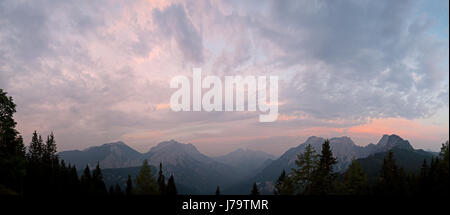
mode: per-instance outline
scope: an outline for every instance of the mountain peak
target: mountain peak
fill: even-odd
[[[104,146],[108,146],[106,145],[113,146],[129,146],[127,145],[123,142],[122,141],[118,141],[116,142],[106,143],[102,145]]]
[[[187,152],[196,153],[200,153],[195,146],[189,143],[190,144],[187,144],[181,143],[175,140],[168,140],[170,141],[165,141],[161,142],[155,146],[151,148],[150,152],[155,152],[163,150],[173,150],[178,151],[183,150]]]
[[[171,139],[173,140],[165,141],[161,142],[156,145],[155,147],[166,147],[175,145],[179,145],[183,143],[176,142],[178,141]]]
[[[412,146],[410,145],[409,141],[403,139],[399,136],[394,134],[390,135],[384,134],[377,144],[378,147],[382,147],[386,151],[391,149],[395,147],[396,148],[400,148],[410,150],[414,150]]]
[[[352,145],[356,145],[355,144],[351,138],[347,136],[343,136],[341,137],[335,137],[330,139],[330,142],[333,143],[340,143]]]
[[[174,140],[164,141],[151,148],[150,151],[145,154],[145,157],[150,157],[149,163],[156,165],[160,162],[167,164],[175,164],[182,160],[186,158],[193,158],[199,160],[205,159],[205,156],[198,151],[196,147],[192,144],[185,144],[178,142]]]
[[[85,149],[83,151],[97,150],[98,149],[105,148],[120,147],[124,147],[131,148],[123,142],[121,141],[116,141],[118,142],[105,143],[101,145],[97,146],[92,146]]]
[[[324,142],[325,140],[324,138],[315,136],[311,136],[305,141],[304,145],[312,145],[320,143],[320,144]],[[304,144],[301,144],[298,146],[302,145]]]
[[[77,150],[69,151],[64,151],[57,154],[67,162],[75,165],[79,168],[84,168],[86,165],[95,166],[98,162],[102,168],[117,168],[124,167],[135,166],[139,165],[140,161],[141,154],[130,147],[121,141],[116,141],[118,142],[106,143],[99,146],[93,146],[85,149],[81,151]]]

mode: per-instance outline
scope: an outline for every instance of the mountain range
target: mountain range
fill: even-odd
[[[81,150],[65,151],[59,153],[59,157],[67,163],[71,163],[81,170],[87,165],[93,167],[98,163],[103,170],[106,184],[111,185],[117,183],[124,185],[128,174],[134,177],[138,173],[139,167],[144,159],[147,159],[156,173],[156,167],[161,162],[167,178],[173,173],[180,192],[186,194],[209,194],[214,193],[216,186],[220,186],[224,194],[246,194],[254,181],[258,183],[262,193],[272,193],[273,183],[280,174],[283,169],[289,172],[294,168],[297,154],[302,153],[307,145],[311,145],[319,154],[325,138],[311,136],[303,143],[288,150],[278,158],[265,152],[246,149],[240,149],[218,157],[210,157],[200,153],[194,145],[180,143],[174,140],[166,141],[160,143],[145,153],[141,153],[133,149],[122,142],[109,143]],[[341,173],[346,169],[353,159],[359,159],[363,167],[371,171],[377,171],[378,166],[387,151],[395,150],[401,153],[400,159],[414,160],[414,164],[425,159],[431,158],[432,153],[414,149],[409,142],[396,135],[385,135],[375,144],[370,144],[366,146],[358,146],[348,137],[338,137],[329,139],[333,154],[339,161],[334,170]]]
[[[125,144],[121,141],[88,148],[84,150],[63,151],[58,154],[60,158],[66,162],[76,166],[79,171],[83,170],[87,164],[92,168],[98,163],[104,171],[106,185],[112,185],[117,182],[123,185],[126,181],[127,177],[126,170],[132,176],[136,175],[141,164],[145,158],[155,170],[161,162],[167,178],[172,174],[180,181],[176,183],[187,188],[184,189],[192,193],[214,193],[216,186],[225,187],[229,187],[235,183],[253,175],[257,172],[268,159],[273,159],[275,156],[259,151],[239,149],[226,155],[214,158],[205,155],[199,152],[195,146],[191,144],[183,144],[173,140],[161,142],[146,153],[140,153]]]
[[[332,151],[338,162],[335,166],[335,171],[342,174],[346,169],[353,159],[367,158],[371,155],[378,154],[377,158],[381,156],[384,158],[384,154],[391,149],[400,149],[408,154],[416,152],[407,140],[405,140],[394,134],[392,135],[383,135],[377,144],[370,144],[366,146],[358,146],[348,137],[338,137],[329,139]],[[304,143],[292,148],[288,150],[277,159],[269,164],[253,177],[248,180],[234,186],[225,191],[226,193],[241,194],[246,194],[247,191],[243,192],[243,187],[250,187],[255,182],[257,182],[259,187],[263,193],[272,193],[273,187],[273,183],[284,169],[288,174],[295,166],[295,161],[297,158],[297,154],[302,153],[305,149],[307,145],[311,145],[317,153],[321,153],[321,147],[325,140],[324,138],[313,136],[307,139]],[[369,163],[365,167],[371,166],[372,160],[369,160],[365,163]],[[372,171],[379,171],[376,167],[369,170]],[[423,153],[431,155],[432,154],[421,150]],[[381,165],[374,165],[372,166],[381,167]],[[412,157],[417,157],[413,155]]]

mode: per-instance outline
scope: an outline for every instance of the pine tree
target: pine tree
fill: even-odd
[[[58,170],[57,168],[55,179],[56,179],[54,183],[55,183],[55,187],[56,193],[61,194],[68,193],[68,189],[67,191],[68,185],[68,181],[69,171],[67,168],[64,160],[61,160],[60,164],[58,166]]]
[[[30,161],[36,164],[40,163],[42,161],[43,153],[44,146],[43,145],[42,139],[40,135],[38,135],[37,131],[34,131],[32,137],[32,139],[29,146],[28,153],[28,157]]]
[[[57,157],[56,152],[57,152],[55,139],[52,131],[51,133],[47,138],[47,140],[44,146],[43,147],[43,160],[47,163],[51,165],[57,160]]]
[[[80,192],[80,188],[79,190],[80,184],[80,180],[79,180],[77,171],[75,166],[70,167],[70,164],[68,168],[69,170],[70,168],[69,173],[69,182],[68,180],[69,188],[69,194],[79,194]]]
[[[322,151],[320,156],[318,165],[317,169],[314,173],[311,188],[312,193],[318,195],[325,195],[334,193],[335,191],[334,181],[337,175],[333,172],[333,167],[337,162],[336,158],[334,158],[331,149],[329,140],[326,140],[322,145]]]
[[[429,170],[426,159],[423,160],[425,161],[423,161],[419,176],[419,186],[418,190],[421,194],[425,194],[429,192],[430,191],[428,173],[429,175]]]
[[[387,195],[400,194],[402,195],[406,193],[405,181],[405,175],[402,169],[398,167],[395,161],[394,155],[392,151],[389,151],[387,156],[384,158],[382,167],[376,186],[376,193],[378,194]]]
[[[445,163],[445,161],[449,161],[449,143],[447,140],[446,142],[442,144],[440,153],[439,154],[440,159],[442,159]],[[448,162],[447,163],[448,165]]]
[[[177,191],[175,183],[173,174],[172,173],[168,180],[166,193],[168,194],[166,195],[177,195]]]
[[[165,178],[163,174],[162,167],[162,163],[160,163],[157,182],[158,183],[159,191],[161,195],[165,195],[166,187]]]
[[[106,187],[104,182],[103,180],[103,176],[101,170],[99,166],[99,164],[98,162],[94,171],[93,170],[92,179],[93,191],[95,195],[106,195],[107,193]]]
[[[220,195],[220,189],[218,185],[216,189],[215,195],[218,195],[216,196]]]
[[[125,195],[130,196],[132,195],[133,191],[133,185],[132,180],[130,175],[128,175],[128,180],[127,178],[126,186]]]
[[[260,193],[257,185],[255,181],[255,183],[253,185],[250,195],[254,195],[252,196],[256,195],[260,195]]]
[[[439,156],[439,158],[436,158],[436,181],[435,188],[432,190],[436,190],[436,193],[444,195],[448,195],[450,192],[450,184],[449,186],[450,181],[449,170],[450,172],[449,161],[449,145],[448,140],[446,143],[442,144],[441,150]]]
[[[6,186],[5,188],[19,194],[22,194],[23,188],[23,178],[25,175],[26,170],[25,147],[23,143],[23,140],[19,133],[15,128],[16,124],[17,124],[13,118],[13,115],[16,111],[12,97],[8,97],[6,92],[4,92],[0,87],[0,187]]]
[[[45,183],[48,188],[49,192],[53,192],[53,193],[57,192],[58,183],[60,183],[61,178],[58,178],[59,164],[58,157],[56,154],[57,150],[56,149],[56,144],[53,132],[51,132],[51,134],[47,136],[47,140],[43,146],[42,154],[43,153],[42,157],[43,167],[44,177]]]
[[[123,196],[123,193],[121,188],[119,184],[116,184],[114,188],[114,194],[117,196]]]
[[[151,170],[147,160],[145,159],[138,175],[136,178],[136,184],[135,193],[139,195],[154,195],[158,193],[158,187],[156,181],[153,177],[151,173]]]
[[[286,173],[284,169],[276,181],[274,192],[275,195],[292,195],[294,192],[294,186],[291,177],[289,177]]]
[[[87,164],[86,167],[83,172],[80,179],[80,184],[81,192],[84,194],[90,194],[93,192],[92,185],[92,179],[89,167]]]
[[[115,192],[114,187],[111,185],[109,188],[108,194],[111,196],[115,196],[116,195]]]
[[[354,195],[361,195],[368,194],[368,180],[366,174],[364,173],[360,163],[355,160],[352,161],[352,162],[345,173],[344,178],[344,192],[345,194]]]
[[[292,170],[293,181],[297,184],[297,192],[304,194],[309,194],[311,187],[313,179],[314,173],[318,166],[318,161],[319,155],[317,155],[314,149],[311,145],[307,145],[304,152],[297,155],[297,159],[295,162],[297,168]]]

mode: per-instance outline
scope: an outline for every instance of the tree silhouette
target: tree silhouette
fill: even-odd
[[[368,180],[366,175],[363,171],[359,162],[355,160],[353,160],[344,175],[344,193],[347,194],[354,195],[358,195],[367,194],[368,190]]]
[[[156,183],[156,181],[153,177],[151,173],[151,170],[147,160],[145,159],[139,173],[136,178],[136,182],[135,193],[138,195],[154,195],[158,193],[158,187]]]
[[[175,183],[173,174],[172,173],[168,180],[166,193],[168,194],[166,195],[177,195],[177,191]]]
[[[114,188],[114,194],[117,196],[123,196],[123,193],[121,188],[119,184],[116,184]]]
[[[43,153],[42,155],[44,162],[50,165],[55,164],[54,162],[56,161],[57,163],[57,154],[56,156],[57,151],[55,139],[52,131],[51,133],[47,138],[45,145],[41,146],[43,147],[42,152]]]
[[[101,170],[99,166],[99,163],[97,163],[96,167],[93,172],[92,175],[92,188],[93,194],[98,195],[106,195],[107,193],[106,187],[104,182],[103,180],[103,176]]]
[[[126,186],[125,195],[130,196],[132,195],[133,191],[133,185],[132,180],[130,175],[128,175],[128,180],[127,178]]]
[[[322,150],[320,156],[318,165],[313,177],[314,179],[311,188],[312,193],[318,195],[324,195],[333,193],[335,188],[334,186],[335,180],[337,175],[333,172],[333,167],[337,162],[336,158],[333,155],[331,149],[329,140],[326,140],[322,145]]]
[[[278,178],[275,184],[274,193],[276,195],[292,195],[294,192],[294,186],[293,181],[286,173],[284,169]]]
[[[250,195],[254,195],[252,196],[256,195],[260,195],[260,193],[257,185],[255,181],[252,188],[252,189],[250,193]]]
[[[220,195],[220,189],[218,185],[215,192],[215,195],[218,195],[216,196]]]
[[[305,148],[304,152],[297,155],[297,159],[295,162],[297,168],[292,169],[292,176],[294,181],[297,185],[296,189],[298,193],[305,194],[309,194],[311,191],[311,187],[313,180],[314,174],[319,165],[318,160],[319,156],[311,145],[308,144]]]
[[[83,172],[83,173],[80,178],[80,184],[81,192],[84,194],[89,194],[92,192],[93,188],[92,183],[92,179],[90,169],[88,165],[87,164]]]
[[[377,181],[376,188],[376,193],[384,195],[401,194],[405,194],[406,190],[405,183],[405,179],[403,169],[399,168],[396,163],[393,152],[389,151],[387,156],[384,158],[382,167],[380,171],[380,174]]]
[[[166,189],[165,177],[164,177],[162,169],[162,163],[160,162],[158,175],[157,184],[158,182],[159,191],[161,195],[165,195]]]
[[[44,145],[42,140],[41,135],[38,135],[37,131],[34,131],[31,142],[29,146],[28,153],[27,155],[30,161],[30,162],[37,163],[35,164],[40,163],[44,153]]]
[[[15,128],[16,124],[15,120],[13,119],[13,115],[16,111],[12,97],[8,97],[6,92],[4,92],[0,87],[0,177],[0,188],[4,186],[4,189],[10,189],[11,192],[22,193],[23,189],[23,178],[26,172],[25,147],[23,143],[23,140],[19,133]]]

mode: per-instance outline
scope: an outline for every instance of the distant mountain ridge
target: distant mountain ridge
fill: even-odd
[[[222,156],[214,157],[213,159],[225,164],[229,165],[233,167],[238,171],[245,175],[245,177],[252,176],[267,165],[269,163],[276,159],[274,155],[261,151],[246,149],[240,148],[227,154]]]
[[[117,141],[119,142],[107,143],[100,146],[95,146],[82,150],[77,150],[65,151],[58,153],[59,157],[67,163],[74,165],[79,169],[83,168],[87,165],[94,167],[98,162],[102,168],[117,168],[137,166],[141,165],[142,159],[142,154],[135,150],[130,147],[121,141]]]
[[[436,156],[436,154],[419,149],[417,150],[411,150],[401,147],[394,147],[389,150],[392,151],[397,164],[400,167],[407,173],[419,172],[425,159],[429,165],[432,158]],[[375,153],[367,157],[358,159],[357,160],[361,165],[362,168],[367,175],[370,181],[374,181],[381,170],[384,159],[387,156],[388,152],[383,152]]]
[[[162,161],[164,172],[170,174],[174,174],[175,178],[179,179],[179,183],[189,187],[199,193],[214,193],[216,186],[227,187],[242,179],[241,174],[236,174],[238,173],[233,167],[219,162],[199,152],[193,144],[183,144],[173,140],[163,142],[154,147],[148,152],[143,155],[143,157],[149,159],[149,163],[156,166]]]
[[[377,144],[370,144],[366,146],[358,146],[348,137],[336,137],[329,139],[331,148],[333,153],[333,156],[337,158],[338,163],[335,167],[335,171],[342,172],[346,169],[353,159],[364,158],[376,153],[385,152],[393,148],[400,148],[407,151],[414,151],[414,149],[407,140],[404,140],[400,137],[394,134],[390,135],[383,135]],[[254,182],[258,182],[265,193],[272,193],[273,183],[280,174],[283,169],[288,173],[295,167],[295,161],[297,158],[297,154],[304,152],[307,145],[311,145],[315,149],[316,153],[320,153],[322,145],[326,139],[319,137],[311,136],[303,143],[288,150],[276,160],[270,163],[251,179],[244,183],[238,184],[230,189],[229,192],[234,193],[238,193],[244,187],[249,187]]]
[[[258,182],[265,193],[270,193],[274,182],[284,168],[289,173],[295,166],[295,161],[299,153],[303,152],[306,146],[311,145],[319,154],[325,138],[311,136],[303,143],[288,150],[278,158],[264,152],[245,149],[239,149],[220,157],[209,157],[199,152],[194,145],[180,143],[174,140],[161,142],[145,153],[138,152],[121,141],[88,148],[84,150],[66,151],[59,153],[60,158],[71,164],[75,164],[79,170],[87,165],[94,166],[99,163],[102,169],[108,169],[108,177],[113,181],[115,177],[123,181],[123,171],[130,168],[136,171],[134,167],[139,167],[146,158],[154,169],[162,161],[164,170],[167,176],[174,174],[177,184],[183,187],[185,191],[191,194],[209,194],[214,193],[216,186],[220,186],[224,193],[241,194],[247,194],[247,189],[254,182]],[[409,152],[416,152],[409,142],[396,135],[384,135],[376,144],[370,144],[366,146],[358,146],[348,137],[337,137],[329,139],[332,151],[339,163],[334,167],[337,172],[343,172],[353,159],[362,159],[378,153],[383,153],[394,148]]]
[[[185,187],[189,187],[193,193],[214,193],[216,186],[227,187],[238,181],[243,179],[242,175],[234,168],[228,165],[215,160],[199,152],[193,144],[183,144],[173,140],[162,142],[152,148],[146,153],[140,153],[134,150],[122,142],[110,143],[88,148],[84,150],[65,151],[58,154],[61,159],[68,163],[76,165],[78,169],[82,169],[87,165],[92,167],[99,163],[102,169],[108,169],[108,178],[114,178],[118,176],[113,173],[121,175],[123,180],[123,169],[130,169],[135,171],[134,167],[139,167],[146,158],[153,167],[158,166],[160,162],[163,163],[163,169],[167,176],[172,174],[178,179],[177,183]]]

